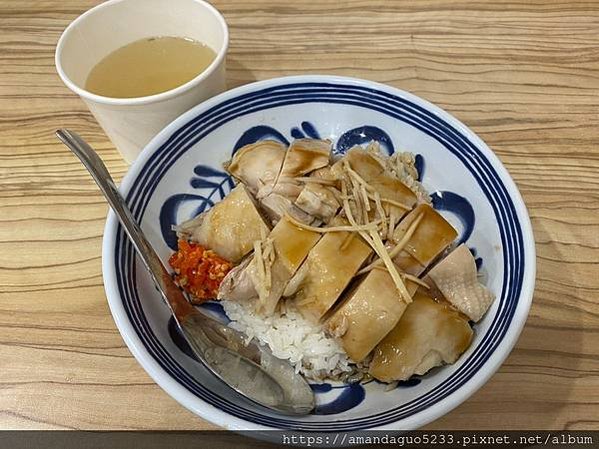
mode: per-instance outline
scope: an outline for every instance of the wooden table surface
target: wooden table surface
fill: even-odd
[[[498,154],[518,184],[530,212],[536,239],[538,269],[536,290],[530,316],[516,348],[496,375],[464,404],[431,425],[430,429],[599,429],[599,17],[599,2],[547,1],[373,1],[363,0],[275,1],[215,0],[229,23],[231,35],[228,62],[228,87],[283,75],[315,73],[354,76],[391,84],[434,102],[468,124]],[[83,0],[27,2],[0,0],[0,429],[211,429],[216,428],[181,407],[155,384],[133,358],[116,329],[105,299],[101,273],[101,244],[107,206],[83,166],[54,138],[54,130],[64,126],[79,132],[93,144],[118,180],[128,168],[81,101],[62,84],[54,68],[54,47],[65,25],[98,1]]]

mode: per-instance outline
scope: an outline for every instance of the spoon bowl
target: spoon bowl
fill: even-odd
[[[314,395],[309,385],[293,368],[288,362],[274,357],[266,347],[259,346],[252,342],[246,345],[241,334],[194,308],[174,282],[170,274],[134,219],[126,203],[101,159],[91,147],[76,133],[62,129],[56,132],[57,137],[78,157],[90,173],[115,213],[145,267],[149,272],[165,303],[168,307],[184,337],[195,355],[213,374],[238,393],[263,406],[284,414],[299,415],[308,414],[314,407]]]

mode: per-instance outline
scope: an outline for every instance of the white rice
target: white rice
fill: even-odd
[[[247,343],[254,338],[259,342],[268,346],[276,357],[289,360],[298,372],[310,379],[317,380],[346,378],[356,373],[360,368],[351,361],[337,340],[325,334],[322,325],[314,324],[304,318],[290,302],[282,300],[276,311],[270,316],[259,316],[250,305],[232,301],[222,300],[222,304],[226,313],[231,320],[229,326],[247,336]]]

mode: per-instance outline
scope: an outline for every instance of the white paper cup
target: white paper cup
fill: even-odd
[[[91,9],[80,16],[67,27],[58,42],[55,57],[57,71],[66,86],[81,97],[105,132],[127,162],[131,163],[145,146],[158,132],[175,118],[198,103],[225,90],[225,57],[228,46],[228,28],[222,15],[211,5],[201,0],[110,0]],[[168,91],[154,95],[136,98],[111,98],[94,94],[84,89],[86,79],[94,66],[103,58],[118,48],[140,39],[158,36],[187,37],[206,44],[215,51],[216,57],[209,67],[187,83]]]

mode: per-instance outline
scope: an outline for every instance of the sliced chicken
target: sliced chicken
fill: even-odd
[[[252,273],[256,266],[252,264],[253,254],[244,259],[241,263],[230,270],[220,284],[217,299],[222,300],[229,300],[241,302],[259,297],[253,280],[256,274]]]
[[[298,181],[294,178],[284,178],[286,179],[281,179],[274,185],[267,185],[261,188],[258,192],[256,197],[260,200],[274,193],[275,194],[280,195],[288,199],[292,202],[298,197],[301,192],[303,188],[302,183]]]
[[[309,319],[317,321],[332,307],[362,265],[370,255],[373,250],[358,235],[347,232],[331,232],[324,235],[309,253],[302,267],[296,275],[302,279],[292,279],[292,284],[298,286],[294,296],[294,302],[300,312]],[[331,222],[335,225],[345,225],[348,223],[339,217]]]
[[[408,206],[410,209],[414,207],[417,201],[417,196],[412,190],[398,179],[388,175],[384,175],[377,178],[370,180],[369,184],[379,193],[382,200],[389,200],[395,202]],[[383,205],[388,208],[393,207],[398,211],[398,218],[400,218],[407,213],[409,209],[399,208],[391,203],[386,203],[383,201]]]
[[[360,147],[354,147],[340,160],[333,165],[333,173],[338,177],[342,175],[342,170],[341,166],[344,161],[348,162],[352,170],[356,172],[363,180],[369,184],[371,188],[378,192],[383,202],[385,209],[388,215],[393,208],[395,217],[398,219],[405,215],[417,203],[417,196],[413,191],[396,177],[386,170],[379,160],[366,150]],[[405,208],[392,204],[397,203],[407,206]]]
[[[243,184],[239,184],[223,199],[206,212],[193,219],[183,223],[178,228],[178,234],[182,237],[187,238],[215,251],[220,256],[234,263],[239,261],[252,250],[254,241],[259,240],[262,234],[268,234],[271,230],[258,211],[251,196]]]
[[[339,201],[339,192],[335,192],[333,187],[314,183],[307,183],[300,194],[295,201],[295,205],[307,214],[325,223],[329,223],[337,213],[341,205]]]
[[[470,251],[465,245],[461,244],[433,268],[429,271],[428,276],[434,283],[445,299],[449,302],[458,310],[476,322],[480,320],[494,300],[494,296],[485,286],[478,282],[475,260]]]
[[[377,379],[384,382],[409,379],[413,374],[424,374],[433,367],[446,363],[454,363],[469,346],[472,340],[473,332],[466,319],[458,312],[452,309],[450,305],[437,302],[420,290],[414,295],[413,301],[407,308],[398,323],[374,350],[373,357],[369,370],[370,374]]]
[[[272,224],[276,225],[285,214],[288,214],[300,221],[306,224],[316,226],[320,225],[322,222],[319,218],[300,208],[285,196],[273,193],[263,198],[261,203],[263,212]]]
[[[387,334],[396,326],[407,306],[397,291],[390,275],[386,270],[375,269],[370,272],[341,300],[341,304],[333,313],[326,323],[326,329],[331,335],[338,337],[345,351],[354,362],[361,362]],[[408,280],[405,285],[412,296],[419,286]]]
[[[292,200],[282,195],[272,192],[259,200],[264,213],[272,224],[276,225],[279,221],[291,207],[293,204]]]
[[[332,169],[332,166],[328,165],[326,166],[315,170],[309,175],[312,177],[318,179],[330,181],[336,181],[336,179],[334,173]]]
[[[385,168],[379,161],[360,146],[357,146],[350,149],[342,159],[334,164],[333,169],[334,173],[338,174],[341,167],[341,161],[347,161],[352,169],[358,173],[364,180],[369,181],[383,175]]]
[[[457,236],[457,232],[450,223],[445,220],[440,214],[427,204],[420,204],[403,219],[396,228],[393,237],[395,243],[401,242],[408,232],[413,229],[413,233],[405,245],[403,250],[394,258],[394,262],[405,272],[418,276],[426,269],[431,262],[454,241]],[[416,220],[420,220],[417,225],[412,226]]]
[[[301,228],[289,221],[287,218],[283,217],[275,227],[269,236],[272,240],[275,249],[276,257],[272,266],[272,287],[266,301],[260,307],[266,314],[271,314],[274,310],[285,289],[286,285],[307,257],[309,253],[321,238],[321,234]]]
[[[327,167],[329,163],[331,144],[328,140],[297,139],[290,146],[287,151],[280,171],[277,175],[274,183],[265,185],[257,191],[257,198],[272,223],[276,224],[291,207],[304,189],[304,184],[295,178],[309,174],[313,171]],[[302,221],[310,223],[312,219],[305,217]]]
[[[274,245],[275,257],[270,269],[271,286],[262,302],[258,300],[260,287],[265,282],[260,277],[255,253],[246,265],[234,268],[224,279],[219,290],[219,298],[230,299],[239,301],[256,300],[257,310],[268,315],[272,314],[287,284],[321,236],[321,234],[300,228],[284,217],[273,229],[268,237]]]
[[[266,140],[247,145],[238,150],[233,157],[230,163],[226,168],[229,173],[246,185],[249,191],[255,195],[259,189],[265,186],[272,186],[279,174],[286,154],[285,149],[285,145],[279,142],[270,140]]]
[[[307,139],[297,139],[292,142],[287,151],[277,182],[286,178],[294,178],[299,176],[303,176],[315,170],[329,165],[331,148],[331,142],[327,140]]]

